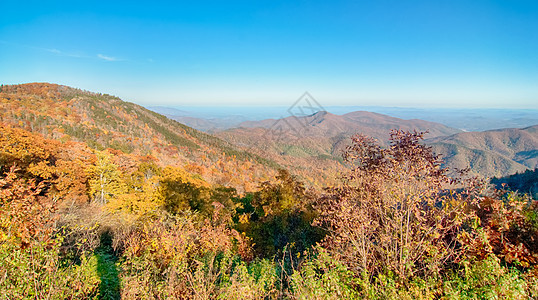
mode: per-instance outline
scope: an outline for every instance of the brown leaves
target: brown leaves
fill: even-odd
[[[455,260],[459,252],[456,241],[457,234],[462,224],[469,218],[467,198],[461,196],[457,193],[451,193],[444,189],[452,182],[441,165],[441,159],[432,152],[430,148],[421,143],[424,133],[414,132],[392,131],[390,147],[384,149],[373,139],[360,135],[354,136],[344,156],[347,162],[352,164],[350,172],[343,176],[344,180],[340,187],[327,190],[327,194],[319,200],[318,207],[321,217],[316,220],[316,224],[328,227],[331,233],[324,241],[326,247],[335,255],[341,259],[358,275],[363,272],[372,275],[389,271],[405,279],[416,273],[430,274],[435,273],[447,262]]]
[[[483,235],[475,234],[476,240],[467,239],[467,245],[469,249],[469,255],[481,258],[486,256],[486,254],[494,254],[508,263],[526,267],[538,264],[538,226],[532,222],[528,215],[536,214],[538,210],[538,204],[534,201],[522,197],[515,194],[510,194],[504,199],[497,193],[496,197],[484,197],[482,201],[474,208],[482,226]]]

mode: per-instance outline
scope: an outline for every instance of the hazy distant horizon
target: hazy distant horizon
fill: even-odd
[[[372,106],[347,106],[321,105],[324,110],[334,114],[341,115],[351,112],[363,110],[383,114],[402,119],[420,119],[435,122],[466,131],[480,131],[507,128],[521,128],[538,124],[538,109],[502,109],[450,108],[427,108]],[[265,119],[277,119],[291,116],[289,105],[263,106],[243,106],[145,106],[149,109],[170,116],[199,118],[208,120],[215,119],[227,119],[230,126],[239,124],[244,121],[257,121]],[[196,123],[186,124],[195,127]]]

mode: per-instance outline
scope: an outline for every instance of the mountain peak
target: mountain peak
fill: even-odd
[[[328,112],[323,110],[322,111],[318,111],[314,113],[311,115],[309,116],[313,116],[322,117],[327,115],[331,113]]]

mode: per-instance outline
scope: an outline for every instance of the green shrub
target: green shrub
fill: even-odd
[[[354,288],[357,282],[352,273],[340,262],[333,259],[324,249],[318,249],[320,250],[315,257],[303,263],[291,276],[291,286],[293,298],[302,299],[354,299],[360,296]]]
[[[464,269],[460,272],[448,280],[444,282],[444,290],[445,294],[448,299],[529,299],[528,287],[527,283],[522,275],[518,270],[505,267],[502,266],[499,259],[495,255],[491,255],[484,260],[472,263],[470,262],[464,262]]]
[[[62,267],[59,250],[59,240],[51,243],[42,243],[33,245],[25,249],[21,249],[14,244],[6,243],[0,246],[0,298],[5,299],[92,299],[97,296],[100,279],[97,273],[97,257],[83,255],[79,264],[72,264]]]

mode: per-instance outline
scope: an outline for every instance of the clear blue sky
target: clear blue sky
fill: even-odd
[[[141,5],[136,1],[26,1],[2,0],[0,7],[0,83],[51,82],[119,96],[123,99],[145,105],[288,105],[307,90],[324,105],[371,105],[437,107],[491,107],[538,108],[538,1],[425,0],[395,1],[378,0],[366,1],[151,1]]]

